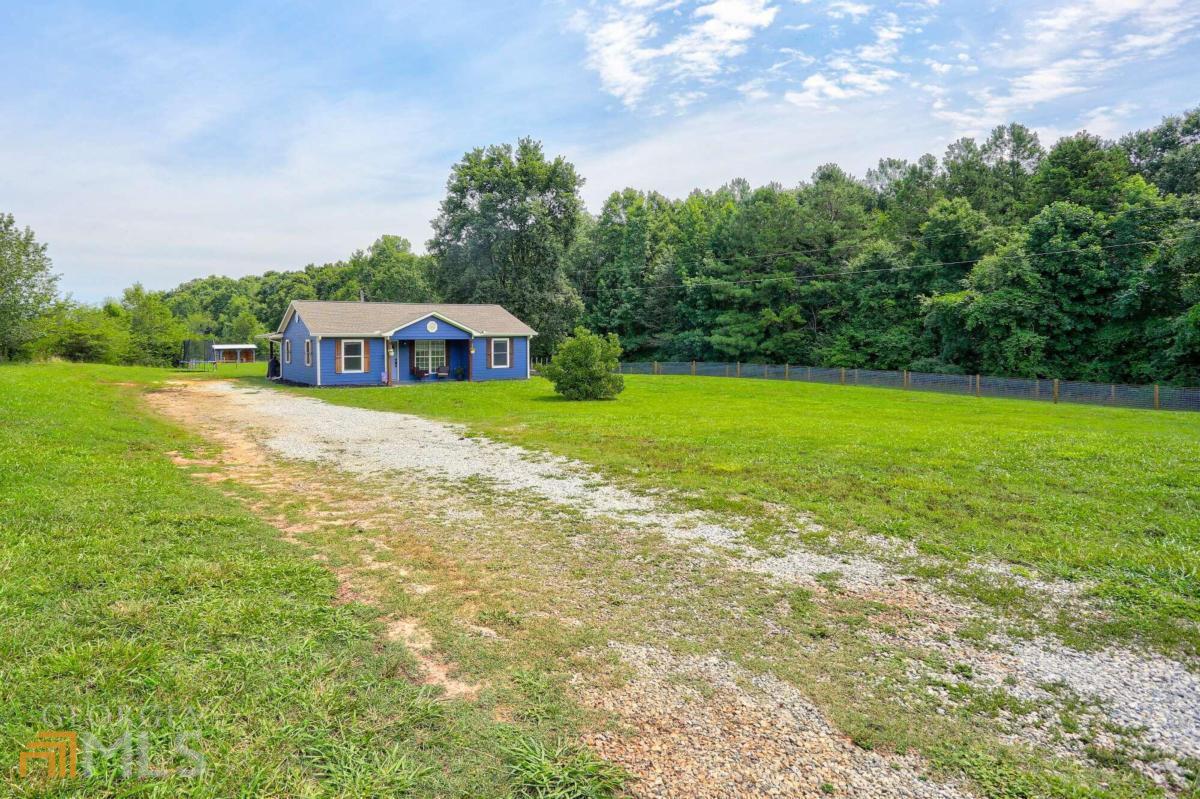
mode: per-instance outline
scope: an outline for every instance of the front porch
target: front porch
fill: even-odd
[[[471,380],[471,359],[472,341],[468,339],[394,339],[389,342],[389,361],[392,384],[428,381],[453,380]]]

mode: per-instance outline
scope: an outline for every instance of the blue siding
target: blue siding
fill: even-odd
[[[488,367],[487,350],[487,338],[481,338],[475,339],[475,352],[472,363],[472,381],[482,381],[504,379],[524,379],[529,377],[528,370],[528,337],[498,337],[502,338],[510,338],[512,349],[511,367],[506,369],[493,369]]]
[[[440,319],[432,318],[437,324],[437,330],[431,333],[425,328],[432,317],[427,316],[397,331],[390,337],[395,340],[459,340],[471,338],[470,333]]]
[[[297,312],[292,317],[284,331],[284,339],[291,342],[292,356],[290,364],[285,361],[281,351],[281,375],[282,379],[298,383],[316,385],[315,348],[312,366],[305,366],[304,359],[304,342],[310,339],[309,331]]]
[[[323,338],[320,342],[320,355],[321,385],[328,386],[366,385],[373,386],[382,385],[385,368],[384,340],[380,338],[364,338],[364,343],[369,349],[369,370],[364,373],[336,373],[335,368],[335,338]],[[347,337],[354,340],[358,337]]]

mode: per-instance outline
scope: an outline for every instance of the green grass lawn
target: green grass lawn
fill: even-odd
[[[194,369],[175,369],[173,373],[181,377],[218,379],[234,377],[251,377],[255,376],[266,377],[267,362],[259,361],[254,363],[220,364],[214,368],[210,366],[201,366]]]
[[[694,507],[735,513],[759,520],[753,535],[767,546],[780,534],[778,507],[806,513],[833,532],[857,530],[910,540],[922,551],[956,562],[979,556],[1029,568],[1043,577],[1094,580],[1096,594],[1114,603],[1115,614],[1088,627],[1085,638],[1141,636],[1164,648],[1197,653],[1200,607],[1200,414],[1141,411],[954,396],[883,389],[679,376],[627,376],[627,389],[616,401],[572,403],[557,398],[544,380],[368,389],[290,389],[334,403],[405,412],[459,422],[495,438],[578,458],[646,488],[672,488],[686,493]],[[1011,598],[979,584],[978,598],[1002,604]]]
[[[336,605],[334,576],[234,501],[174,465],[165,453],[197,445],[184,432],[153,418],[139,402],[139,391],[178,374],[167,370],[50,365],[0,367],[0,707],[0,794],[63,797],[323,797],[532,795],[526,781],[581,787],[614,781],[588,754],[554,748],[559,731],[499,723],[487,703],[445,702],[416,679],[411,652],[381,638],[375,611],[355,603]],[[17,776],[18,750],[40,730],[71,730],[113,750],[92,760],[91,777],[52,782]],[[191,752],[202,754],[207,769],[199,776],[183,772],[198,765]],[[132,775],[122,773],[125,752],[132,754]],[[144,767],[167,772],[147,777]]]

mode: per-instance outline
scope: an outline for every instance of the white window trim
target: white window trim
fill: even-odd
[[[311,339],[305,339],[304,359],[306,367],[312,367],[312,343]]]
[[[491,359],[489,368],[496,369],[507,369],[512,367],[512,338],[492,338]],[[502,365],[497,362],[495,345],[497,341],[502,341],[506,342],[506,346],[505,361]]]
[[[432,372],[444,365],[449,366],[448,350],[445,340],[437,339],[418,339],[413,343],[414,351],[414,363],[417,369],[423,369],[428,372]],[[433,363],[433,355],[431,352],[427,358],[428,364],[428,368],[422,366],[420,362],[421,355],[419,354],[420,345],[432,345],[435,344],[441,344],[440,360],[443,362],[435,366]]]
[[[343,339],[341,342],[341,372],[345,374],[361,374],[365,373],[366,347],[365,339]],[[345,365],[346,354],[345,350],[348,343],[358,343],[360,346],[360,369],[347,369]]]
[[[290,339],[285,339],[283,343],[283,348],[284,364],[291,364],[292,352],[292,343]]]

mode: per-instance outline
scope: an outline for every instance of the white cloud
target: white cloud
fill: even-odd
[[[1091,91],[1101,84],[1111,73],[1147,59],[1163,56],[1196,38],[1200,28],[1200,5],[1191,0],[1078,0],[1049,9],[1027,20],[1016,43],[1006,40],[994,46],[987,64],[993,72],[1009,73],[999,88],[987,87],[975,92],[975,102],[967,107],[936,109],[938,117],[953,124],[961,133],[974,134],[1019,115]],[[969,74],[979,71],[976,65],[968,63],[963,71]],[[970,60],[960,53],[959,58],[966,63]]]
[[[1200,7],[1192,0],[1078,0],[1049,9],[1031,18],[1025,26],[1023,47],[1016,49],[1007,59],[1014,65],[1034,66],[1083,47],[1106,46],[1119,36],[1113,50],[1120,53],[1139,52],[1154,56],[1194,38],[1200,18]]]
[[[832,77],[819,73],[810,76],[802,82],[802,91],[785,93],[785,99],[795,105],[803,107],[816,108],[824,107],[828,101],[838,101],[859,98],[881,94],[887,91],[892,82],[902,76],[894,70],[879,67],[859,68],[847,64],[843,70]]]
[[[777,73],[782,71],[795,64],[806,66],[815,63],[816,59],[802,51],[792,48],[781,48],[778,53],[783,57],[767,68],[767,72],[772,73]]]
[[[802,84],[803,91],[785,93],[785,98],[793,104],[804,107],[822,107],[825,100],[836,100],[849,98],[853,95],[836,81],[818,73],[807,77]]]
[[[767,82],[764,78],[756,78],[740,84],[737,88],[743,95],[752,100],[762,100],[770,97],[770,91],[766,88]]]
[[[747,43],[758,30],[771,26],[779,8],[768,5],[770,0],[714,0],[696,9],[694,16],[701,20],[682,35],[662,48],[662,54],[674,60],[672,71],[678,75],[707,78],[721,72],[725,62],[745,52]]]
[[[1135,103],[1125,102],[1110,106],[1102,106],[1093,109],[1084,116],[1082,123],[1082,127],[1091,133],[1106,138],[1113,139],[1117,138],[1129,130],[1128,118],[1139,108]]]
[[[637,105],[653,80],[647,65],[658,55],[655,50],[645,45],[657,32],[658,28],[646,13],[614,13],[603,23],[588,33],[588,65],[599,74],[603,88],[629,106]]]
[[[909,29],[901,25],[897,14],[890,13],[885,14],[883,22],[873,28],[875,39],[874,43],[859,47],[857,53],[859,58],[866,61],[883,62],[892,62],[899,51],[900,42]]]
[[[745,53],[749,42],[758,31],[770,26],[778,13],[778,7],[771,4],[771,0],[712,0],[696,7],[689,17],[691,21],[681,33],[659,45],[650,44],[662,30],[655,13],[677,9],[678,3],[661,4],[648,0],[628,0],[606,11],[601,22],[594,25],[585,14],[575,25],[584,29],[587,40],[588,66],[599,74],[603,88],[630,108],[638,106],[650,88],[665,77],[677,82],[689,80],[709,81],[726,71],[729,62]]]
[[[884,94],[903,74],[891,65],[899,59],[901,42],[911,30],[894,12],[884,12],[872,29],[874,40],[850,50],[836,51],[826,58],[821,68],[803,80],[800,90],[785,92],[785,99],[795,105],[808,108],[820,108],[831,103]],[[856,6],[854,10],[864,14],[870,11],[870,6]]]
[[[835,0],[828,5],[827,14],[835,19],[851,18],[853,22],[858,22],[869,14],[873,8],[869,5],[851,0]]]
[[[677,111],[682,111],[703,99],[707,96],[705,92],[701,91],[685,91],[673,93],[670,98],[672,103]]]

